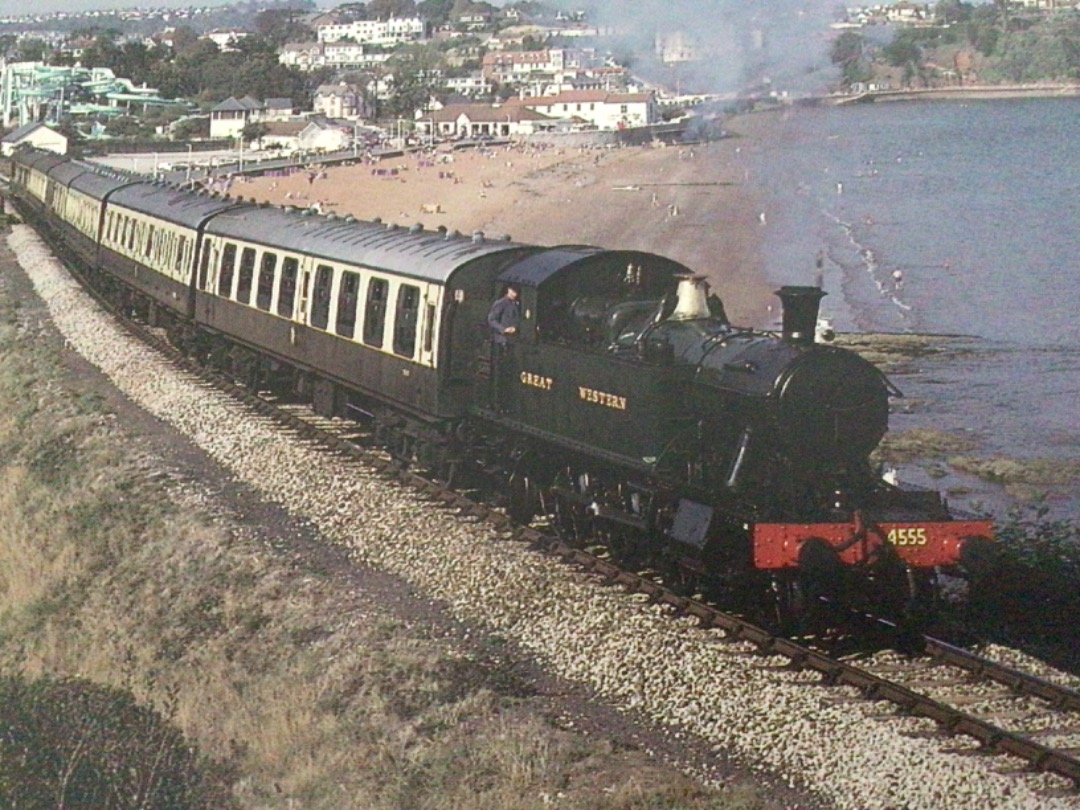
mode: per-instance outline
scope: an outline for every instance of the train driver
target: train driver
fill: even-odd
[[[493,303],[488,313],[487,322],[491,330],[493,342],[497,345],[504,346],[508,344],[510,339],[517,333],[521,319],[519,291],[515,286],[507,286],[504,295]]]

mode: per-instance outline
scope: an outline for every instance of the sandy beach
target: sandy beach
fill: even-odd
[[[301,171],[285,176],[244,179],[232,183],[232,195],[280,205],[317,206],[324,212],[429,228],[444,226],[467,234],[480,230],[492,239],[508,234],[516,241],[545,245],[582,244],[651,251],[674,258],[708,277],[736,324],[765,326],[774,318],[767,308],[776,301],[765,278],[759,249],[764,229],[759,218],[761,209],[741,158],[763,134],[771,116],[744,116],[728,124],[732,137],[717,142],[681,147],[627,147],[607,149],[549,148],[517,145],[410,155],[313,172]]]

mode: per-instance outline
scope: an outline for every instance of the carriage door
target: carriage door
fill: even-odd
[[[426,292],[423,309],[420,318],[421,322],[420,363],[426,366],[434,367],[437,349],[438,337],[438,317],[442,288],[435,285],[429,285]]]
[[[309,257],[302,259],[297,284],[297,321],[303,324],[308,324],[310,315],[310,298],[312,286],[312,278],[314,274],[314,261]]]

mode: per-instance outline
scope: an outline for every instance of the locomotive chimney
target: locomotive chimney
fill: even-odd
[[[783,307],[783,340],[796,345],[812,345],[814,341],[820,301],[827,294],[819,288],[811,286],[785,286],[774,293],[781,299]]]
[[[677,289],[677,304],[670,317],[671,320],[687,320],[708,318],[710,314],[707,301],[708,287],[705,276],[691,276],[683,275],[678,277],[679,282]]]

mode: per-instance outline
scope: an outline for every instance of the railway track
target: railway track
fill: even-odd
[[[421,492],[432,505],[491,523],[510,537],[576,565],[605,582],[646,596],[654,603],[669,606],[676,615],[694,618],[701,627],[720,629],[725,640],[735,643],[751,642],[763,654],[786,657],[790,668],[818,673],[824,687],[837,689],[836,701],[867,700],[891,702],[904,715],[931,719],[942,736],[962,735],[974,739],[984,751],[1018,758],[1026,768],[1063,777],[1080,791],[1080,692],[931,638],[923,639],[924,655],[916,657],[895,655],[860,661],[844,660],[771,632],[744,619],[678,593],[651,578],[619,568],[610,561],[535,528],[517,526],[501,511],[428,479],[378,449],[364,445],[369,437],[356,424],[319,417],[303,407],[279,403],[248,391],[228,377],[198,365],[172,347],[161,332],[124,317],[98,295],[94,295],[117,316],[127,331],[155,348],[183,370],[277,423],[286,431],[317,444],[329,452],[374,469]],[[67,265],[84,281],[76,265],[68,257]]]

